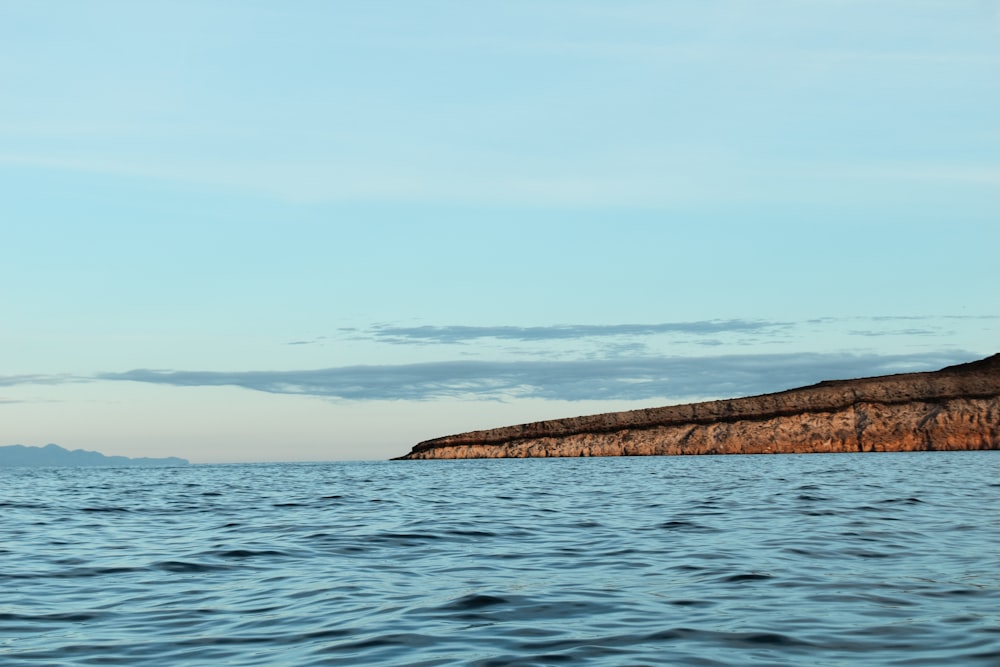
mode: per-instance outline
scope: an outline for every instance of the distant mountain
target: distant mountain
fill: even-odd
[[[189,465],[188,461],[179,457],[157,458],[131,458],[123,456],[106,456],[98,452],[78,449],[71,451],[54,444],[49,444],[43,447],[18,445],[0,446],[0,467],[159,467],[180,466]]]

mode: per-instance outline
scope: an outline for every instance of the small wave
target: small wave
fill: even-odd
[[[100,618],[106,614],[100,612],[63,612],[30,614],[6,613],[0,612],[0,621],[9,622],[52,623],[80,623],[90,621]]]
[[[433,541],[442,539],[441,535],[429,532],[425,533],[401,532],[386,532],[364,537],[365,542],[382,543],[387,543],[410,544]]]
[[[762,581],[772,579],[772,575],[763,573],[747,573],[745,574],[741,574],[729,575],[721,578],[720,581],[727,583],[738,583]]]
[[[445,534],[450,536],[457,537],[486,538],[490,538],[499,536],[495,531],[484,530],[454,529],[445,531]]]
[[[677,600],[671,600],[669,604],[682,607],[709,607],[717,603],[706,600],[682,599]]]
[[[201,555],[229,559],[243,559],[265,557],[286,557],[290,555],[286,552],[275,550],[232,549],[221,550],[205,552]]]
[[[716,528],[704,525],[693,521],[685,520],[671,520],[660,524],[657,527],[664,530],[686,532],[717,532]]]
[[[168,560],[154,563],[149,567],[164,571],[176,573],[201,573],[228,570],[233,568],[232,566],[176,560]]]
[[[93,513],[121,513],[130,511],[128,508],[111,506],[112,507],[84,507],[79,511]]]
[[[746,649],[764,646],[783,647],[800,647],[807,648],[815,645],[811,642],[805,641],[784,633],[768,632],[725,632],[684,627],[680,627],[656,632],[645,636],[643,640],[649,642],[666,642],[683,641],[713,644],[724,646],[731,648]]]
[[[7,580],[40,580],[63,579],[76,579],[106,576],[114,576],[143,570],[139,567],[112,566],[108,567],[83,567],[19,573],[15,572],[0,573],[0,582]]]
[[[471,594],[450,602],[441,608],[442,611],[465,611],[481,609],[481,608],[509,604],[509,600],[499,596],[484,594]]]
[[[27,502],[5,501],[0,501],[0,509],[17,509],[40,510],[50,509],[52,507],[44,504]]]

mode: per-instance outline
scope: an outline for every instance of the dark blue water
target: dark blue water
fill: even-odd
[[[0,661],[1,665],[804,665],[1000,665],[1000,452],[398,462],[203,466],[169,469],[0,469]]]

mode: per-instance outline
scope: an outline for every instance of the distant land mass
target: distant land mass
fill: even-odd
[[[545,421],[452,435],[421,442],[396,460],[432,459],[737,454],[958,450],[1000,450],[1000,353],[984,359],[935,371],[823,382],[806,387],[758,396]]]
[[[106,456],[98,452],[79,449],[71,451],[54,444],[49,444],[43,447],[27,446],[19,445],[0,446],[0,467],[164,467],[189,465],[189,461],[179,457],[156,458],[131,458],[123,456]]]

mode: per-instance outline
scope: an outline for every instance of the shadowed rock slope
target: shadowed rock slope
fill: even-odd
[[[667,455],[1000,449],[1000,353],[979,361],[948,367],[935,372],[913,373],[830,382],[759,396],[544,421],[447,436],[419,443],[401,459],[498,458]]]

